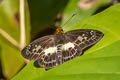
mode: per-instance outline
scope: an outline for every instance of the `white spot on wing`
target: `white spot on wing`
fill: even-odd
[[[87,40],[87,37],[84,37],[85,40]]]
[[[37,52],[41,47],[42,46],[37,46],[36,49]]]
[[[34,46],[37,47],[37,45]]]
[[[83,40],[83,37],[81,36],[80,35],[77,39],[81,41]]]
[[[38,46],[31,51],[35,52],[33,51],[38,51],[41,47],[42,46]],[[36,45],[35,44],[35,46],[36,46]]]
[[[64,43],[63,48],[64,50],[68,50],[70,48],[74,48],[75,46],[73,43],[69,42],[65,44]]]
[[[86,34],[82,34],[83,38],[85,35]]]
[[[46,55],[50,53],[51,54],[55,53],[56,51],[57,53],[57,47],[49,47],[49,48],[44,50],[45,54]]]

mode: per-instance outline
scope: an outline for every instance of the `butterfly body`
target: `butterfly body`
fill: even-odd
[[[37,61],[40,66],[46,68],[44,69],[49,69],[61,64],[62,64],[67,61],[79,56],[81,56],[84,49],[94,44],[100,40],[103,36],[103,33],[99,31],[90,29],[83,29],[73,30],[66,33],[64,33],[62,28],[58,28],[56,29],[56,33],[55,35],[51,35],[45,36],[36,40],[32,42],[22,50],[22,54],[24,58],[31,60],[32,60],[32,59]]]

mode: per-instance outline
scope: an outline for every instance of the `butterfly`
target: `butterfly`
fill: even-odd
[[[54,67],[64,63],[65,62],[70,60],[74,58],[82,55],[84,50],[89,47],[93,45],[97,42],[102,38],[104,34],[101,32],[97,30],[89,29],[80,29],[74,30],[64,33],[63,29],[60,27],[59,26],[56,30],[56,33],[53,35],[49,35],[39,38],[32,42],[22,50],[22,56],[27,59],[32,60],[34,60],[38,62],[39,66],[45,68],[46,70]]]

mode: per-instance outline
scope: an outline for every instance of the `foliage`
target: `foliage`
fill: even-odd
[[[109,80],[107,79],[112,80],[120,79],[119,75],[120,69],[119,70],[120,64],[119,66],[120,56],[120,51],[119,49],[120,45],[120,40],[119,33],[120,35],[119,28],[120,23],[119,20],[120,7],[119,9],[120,4],[113,6],[102,12],[83,21],[79,24],[74,27],[68,29],[71,30],[81,28],[90,28],[99,30],[103,32],[104,34],[104,36],[101,41],[100,41],[95,45],[93,47],[86,51],[84,55],[69,61],[65,63],[50,70],[46,71],[42,68],[38,68],[34,67],[33,62],[35,61],[32,61],[16,76],[11,80],[40,80],[38,79],[47,80],[68,80],[66,79],[73,80],[80,80],[78,79],[85,80]],[[117,19],[116,17],[117,15]],[[117,25],[116,23],[117,21]]]
[[[14,46],[9,40],[11,39],[6,39],[4,35],[3,37],[4,32],[5,32],[15,40],[16,40],[17,43],[19,43],[20,34],[19,13],[19,0],[12,0],[14,1],[8,0],[2,0],[2,1],[0,0],[1,1],[0,4],[0,60],[1,64],[2,72],[0,76],[3,74],[5,78],[9,79],[15,75],[23,66],[24,64],[24,60],[18,47]],[[29,37],[29,18],[27,6],[26,7],[26,34],[27,42],[25,43],[28,43],[30,38]],[[8,37],[7,35],[6,37]]]
[[[120,54],[119,46],[120,43],[119,38],[120,40],[119,33],[120,35],[119,28],[120,24],[119,20],[119,16],[120,10],[119,8],[120,4],[114,5],[116,6],[111,7],[100,13],[99,14],[101,7],[104,9],[109,6],[112,2],[112,0],[99,0],[94,4],[90,7],[85,9],[84,8],[80,8],[79,4],[80,0],[35,0],[37,1],[29,0],[25,0],[25,20],[26,43],[27,44],[32,40],[33,40],[37,37],[45,35],[45,34],[53,32],[49,30],[56,23],[56,18],[57,14],[62,14],[62,19],[61,23],[63,24],[74,14],[76,14],[66,25],[62,26],[65,32],[71,30],[84,28],[87,29],[96,29],[101,31],[104,33],[104,37],[95,45],[86,51],[85,51],[84,55],[69,61],[65,63],[50,70],[46,71],[42,68],[37,68],[33,65],[34,61],[32,61],[24,67],[24,60],[22,56],[21,57],[21,52],[19,48],[10,42],[3,33],[4,32],[5,32],[10,36],[19,44],[20,42],[20,34],[19,5],[19,0],[0,0],[0,79],[9,79],[14,78],[11,80],[45,80],[49,79],[54,80],[58,79],[59,80],[64,80],[68,79],[72,80],[74,79],[79,80],[77,79],[86,80],[90,79],[93,80],[102,80],[100,79],[107,80],[105,79],[114,80],[119,79],[119,52]]]

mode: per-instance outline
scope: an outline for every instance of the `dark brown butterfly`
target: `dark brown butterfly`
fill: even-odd
[[[87,29],[82,29],[74,30],[64,33],[62,27],[61,29],[60,27],[56,29],[56,34],[54,35],[50,35],[42,37],[32,42],[22,50],[22,54],[24,58],[31,60],[36,60],[38,62],[39,66],[40,66],[46,69],[49,69],[61,64],[78,56],[81,56],[83,51],[84,50],[89,47],[96,43],[97,42],[103,37],[103,33],[97,30]]]

